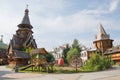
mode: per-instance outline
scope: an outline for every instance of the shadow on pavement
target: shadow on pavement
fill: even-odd
[[[7,71],[0,71],[0,80],[13,80],[15,78],[4,77],[4,75],[12,73],[13,72]]]
[[[0,80],[14,80],[14,78],[12,78],[0,77]]]
[[[120,70],[120,66],[114,66],[110,68],[104,71],[109,71],[116,70]]]

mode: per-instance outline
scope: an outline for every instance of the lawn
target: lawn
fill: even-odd
[[[72,73],[77,73],[81,72],[80,68],[79,67],[76,72],[76,69],[77,68],[69,67],[62,67],[54,66],[53,68],[53,72],[50,72],[54,74],[54,73],[58,74],[62,74],[65,73],[63,74]],[[41,71],[38,71],[36,68],[33,72],[31,67],[25,70],[19,70],[19,72],[23,72],[32,73],[47,73],[49,72],[45,72],[42,68]]]

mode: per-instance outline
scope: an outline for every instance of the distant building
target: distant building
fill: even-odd
[[[25,14],[22,21],[18,26],[18,30],[16,31],[16,35],[15,33],[10,41],[8,49],[9,62],[9,66],[22,66],[28,64],[29,59],[30,61],[30,55],[24,51],[26,50],[24,49],[31,47],[29,48],[33,48],[36,49],[37,47],[35,40],[33,37],[32,33],[33,35],[33,33],[32,29],[33,27],[30,22],[29,17],[28,15],[29,11],[28,9],[25,9]]]
[[[95,48],[91,48],[93,49],[88,49],[81,51],[80,55],[81,53],[80,57],[82,60],[83,64],[91,57],[93,53],[100,52]]]
[[[88,51],[86,50],[82,51],[81,52],[80,58],[82,59],[82,63],[85,63],[88,59]]]
[[[1,36],[0,43],[0,64],[7,64],[7,51],[8,45],[3,42],[3,36]]]
[[[59,59],[62,57],[63,57],[63,53],[64,49],[68,47],[68,44],[64,44],[66,45],[63,45],[53,49],[51,52],[57,62],[58,60]]]

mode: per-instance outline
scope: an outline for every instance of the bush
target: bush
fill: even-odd
[[[91,58],[87,61],[85,65],[83,65],[81,69],[84,71],[96,71],[103,70],[107,69],[111,67],[111,63],[112,61],[110,57],[106,58],[105,56],[102,56],[97,53],[96,53],[94,54],[93,54]]]
[[[54,56],[50,53],[49,52],[46,56],[47,61],[48,63],[51,62],[55,61],[55,60]]]

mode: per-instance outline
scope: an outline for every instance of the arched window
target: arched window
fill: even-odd
[[[86,52],[84,52],[84,57],[86,57]]]

